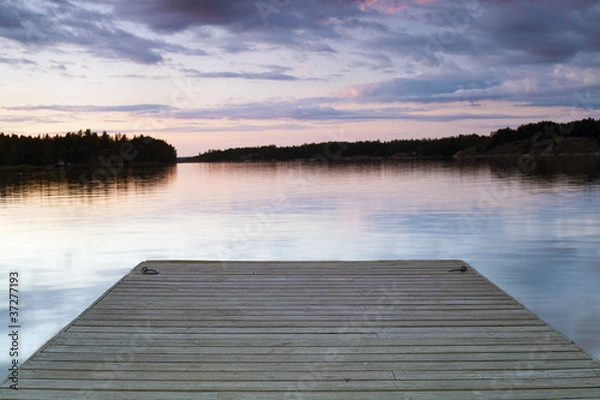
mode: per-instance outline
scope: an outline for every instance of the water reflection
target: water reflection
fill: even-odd
[[[587,170],[571,173],[562,169],[545,173],[506,174],[506,167],[484,161],[474,162],[402,160],[377,162],[184,164],[175,167],[131,170],[110,180],[90,184],[80,178],[81,171],[0,172],[0,240],[3,256],[0,262],[0,276],[8,276],[8,271],[17,270],[22,274],[24,333],[27,356],[77,315],[133,266],[145,259],[328,260],[462,258],[596,356],[600,354],[600,262],[599,181]]]
[[[124,192],[143,192],[158,186],[167,184],[173,181],[176,171],[176,166],[150,166],[145,167],[135,167],[124,169],[113,176],[93,179],[94,170],[79,168],[61,168],[22,170],[8,170],[0,171],[0,201],[17,201],[27,198],[57,197],[78,196],[96,198],[100,198],[113,191]]]
[[[518,176],[526,178],[532,182],[557,182],[562,180],[566,180],[572,184],[588,184],[600,181],[600,157],[594,156],[566,156],[564,157],[538,157],[534,159],[527,158],[521,161],[517,158],[509,157],[500,157],[482,161],[484,163],[489,164],[494,172],[494,177],[512,179]]]

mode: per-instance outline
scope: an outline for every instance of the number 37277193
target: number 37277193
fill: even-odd
[[[17,324],[19,320],[19,283],[19,276],[18,272],[9,272],[9,316],[11,324]]]

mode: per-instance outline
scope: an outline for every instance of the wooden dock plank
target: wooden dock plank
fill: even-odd
[[[248,392],[261,391],[278,392],[284,394],[295,388],[303,388],[307,391],[322,392],[331,392],[348,391],[369,393],[378,392],[424,391],[429,390],[434,386],[438,392],[462,390],[470,390],[474,391],[503,389],[510,390],[554,389],[559,390],[564,389],[564,383],[559,379],[550,379],[528,378],[506,380],[502,379],[440,380],[393,380],[392,378],[375,380],[355,381],[348,378],[335,380],[314,379],[309,375],[305,375],[304,379],[295,379],[290,381],[270,380],[261,379],[250,381],[233,380],[229,381],[207,381],[194,379],[186,380],[120,380],[64,379],[29,379],[28,388],[35,389],[55,389],[78,390],[85,388],[89,390],[158,391],[169,392],[173,390],[205,392],[238,391],[244,391]],[[570,377],[569,380],[571,387],[581,389],[597,389],[597,378],[586,378]]]
[[[117,375],[111,371],[93,371],[82,369],[76,369],[69,372],[69,377],[74,380],[127,380],[178,381],[194,380],[199,381],[258,381],[262,380],[275,381],[291,381],[298,378],[297,371],[262,370],[242,371],[171,371],[131,370],[126,373],[122,372]],[[448,380],[500,379],[506,376],[506,371],[502,370],[480,371],[414,371],[407,370],[397,371],[366,370],[329,370],[323,373],[318,377],[323,381],[339,381],[348,379],[353,381],[402,380],[440,381]],[[514,371],[512,379],[538,379],[575,378],[595,378],[600,370],[586,369],[558,369],[556,370],[534,371]],[[52,369],[44,373],[45,379],[54,379],[59,380],[64,377],[65,371]],[[25,370],[22,375],[22,379],[35,379],[39,372],[35,370]]]
[[[136,267],[20,367],[19,391],[10,390],[8,380],[0,386],[0,398],[31,399],[165,399],[376,399],[499,399],[600,398],[600,363],[468,266],[468,272],[448,271],[466,264],[458,260],[412,260],[406,261],[340,262],[219,262],[173,261],[145,262]],[[160,269],[157,275],[141,274],[142,267]]]
[[[501,370],[512,373],[559,370],[590,370],[595,371],[598,367],[597,362],[589,360],[529,360],[525,362],[504,361],[500,360],[482,361],[460,361],[404,362],[400,361],[390,362],[369,362],[353,363],[340,361],[302,362],[284,363],[270,362],[248,363],[242,364],[234,362],[214,361],[210,363],[190,362],[183,364],[175,362],[166,362],[161,364],[161,371],[243,372],[256,371],[288,371],[292,372],[337,371],[428,371],[484,371]],[[131,362],[126,355],[120,355],[116,357],[107,357],[101,362],[87,360],[82,362],[36,361],[31,362],[26,370],[41,370],[74,371],[78,370],[95,371],[114,371],[117,362],[119,373],[127,371],[156,371],[156,365],[140,362]]]

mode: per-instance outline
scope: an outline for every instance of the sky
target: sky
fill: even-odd
[[[600,115],[600,1],[586,0],[319,0],[112,0],[100,1],[52,0],[5,0],[0,3],[0,132],[30,135],[59,134],[84,130],[132,135],[144,134],[163,139],[176,146],[180,156],[194,155],[211,149],[272,144],[289,145],[326,141],[383,140],[447,136],[472,133],[487,134],[496,129],[545,120],[564,122]]]

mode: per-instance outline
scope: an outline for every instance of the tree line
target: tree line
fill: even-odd
[[[480,136],[474,134],[438,139],[415,139],[384,141],[377,140],[373,141],[341,142],[313,143],[296,146],[286,146],[280,147],[273,145],[254,147],[233,148],[224,150],[211,150],[194,157],[194,161],[210,162],[225,161],[266,161],[270,160],[285,161],[300,159],[310,159],[321,153],[331,159],[343,157],[359,157],[426,156],[451,156],[462,149],[476,145],[480,141]]]
[[[493,147],[519,140],[529,140],[534,145],[540,145],[564,137],[587,137],[594,138],[600,141],[600,120],[588,119],[566,123],[557,123],[550,121],[544,121],[522,125],[516,129],[508,128],[499,129],[488,135],[469,134],[433,139],[400,139],[388,141],[329,142],[304,144],[296,146],[279,146],[271,145],[252,147],[242,147],[223,150],[209,150],[189,159],[189,161],[209,162],[230,161],[285,161],[301,159],[313,159],[317,155],[325,155],[328,159],[365,157],[369,158],[404,157],[451,157],[461,151],[472,148],[476,154],[482,154]]]
[[[522,125],[516,129],[504,128],[491,133],[490,137],[485,137],[476,145],[476,153],[482,153],[494,147],[511,142],[522,140],[529,140],[533,146],[543,146],[554,141],[559,141],[567,137],[587,137],[600,141],[600,120],[596,120],[591,118],[565,123],[557,123],[550,121],[544,121]]]
[[[6,135],[0,132],[0,165],[5,166],[25,165],[38,166],[54,165],[58,163],[71,164],[98,164],[103,159],[122,155],[125,151],[127,155],[124,159],[127,163],[142,163],[146,162],[163,163],[172,163],[176,161],[177,155],[175,148],[163,140],[141,135],[129,139],[125,134],[108,135],[105,130],[101,135],[88,129],[77,133],[69,132],[64,135],[46,135],[30,136]]]

